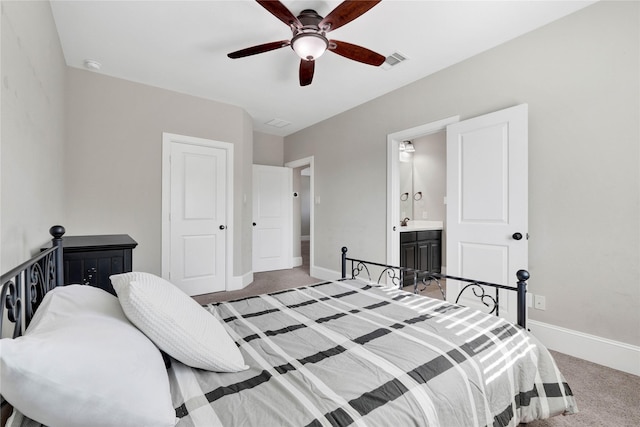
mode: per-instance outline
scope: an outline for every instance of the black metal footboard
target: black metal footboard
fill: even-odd
[[[27,261],[4,274],[0,278],[0,333],[4,332],[3,323],[6,319],[14,324],[12,336],[16,338],[24,332],[37,308],[48,291],[59,285],[63,285],[62,237],[66,231],[63,226],[52,226],[49,231],[52,236],[53,246],[41,252]]]
[[[469,291],[486,306],[491,308],[490,313],[499,316],[499,289],[517,292],[517,324],[526,330],[526,282],[530,276],[527,270],[519,270],[516,275],[518,280],[516,288],[509,286],[453,276],[403,267],[393,266],[347,257],[347,248],[342,246],[342,269],[341,274],[343,279],[347,278],[347,263],[351,262],[351,271],[350,278],[355,278],[366,273],[368,281],[372,281],[369,265],[382,268],[375,283],[379,284],[383,278],[400,288],[407,277],[412,277],[414,292],[417,293],[420,284],[427,285],[434,282],[439,288],[444,300],[446,297],[439,281],[446,279],[467,283],[458,294],[455,301],[457,304],[464,292]],[[491,287],[496,291],[493,295],[487,293],[485,287]]]

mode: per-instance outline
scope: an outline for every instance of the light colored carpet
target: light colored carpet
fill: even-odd
[[[636,427],[640,426],[640,377],[625,373],[561,353],[551,351],[560,369],[576,397],[579,413],[568,416],[559,416],[546,420],[536,421],[528,424],[527,427]],[[254,282],[244,289],[239,291],[202,295],[194,298],[201,304],[242,298],[248,296],[317,283],[322,281],[309,276],[308,251],[306,261],[303,246],[303,266],[292,269],[260,273],[254,274]],[[436,298],[441,299],[440,292],[436,285],[431,285],[419,293]],[[412,291],[412,287],[406,287],[405,290]]]
[[[205,305],[213,302],[226,301],[244,298],[249,296],[273,292],[280,290],[317,283],[323,280],[314,278],[309,275],[310,268],[309,261],[309,241],[303,241],[301,245],[301,254],[303,261],[301,266],[291,269],[254,273],[254,281],[245,288],[241,290],[228,292],[221,292],[196,296],[193,298],[202,305]]]
[[[640,426],[640,377],[606,367],[567,355],[559,352],[551,351],[554,358],[559,368],[576,397],[579,414],[555,417],[547,420],[536,421],[528,424],[529,427],[554,427],[569,426],[592,427],[633,427]]]

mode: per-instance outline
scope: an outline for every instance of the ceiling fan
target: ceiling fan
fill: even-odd
[[[315,60],[328,50],[346,58],[379,67],[385,61],[385,57],[366,48],[342,41],[327,39],[326,34],[354,20],[369,10],[381,1],[349,0],[345,1],[339,5],[324,18],[315,11],[310,9],[305,9],[296,17],[278,0],[255,0],[268,11],[291,28],[293,36],[290,40],[284,40],[257,45],[236,51],[228,54],[229,58],[235,59],[266,52],[287,46],[291,46],[301,59],[299,71],[300,86],[306,86],[312,82],[315,68]]]

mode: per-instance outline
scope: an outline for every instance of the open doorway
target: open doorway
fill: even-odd
[[[293,169],[293,193],[294,197],[293,220],[293,266],[302,268],[308,274],[310,274],[310,181],[310,166],[303,166]]]
[[[400,228],[404,231],[430,230],[432,233],[420,233],[423,239],[429,234],[432,240],[426,254],[422,253],[425,249],[426,242],[418,243],[417,254],[422,260],[416,264],[412,264],[414,268],[426,269],[439,273],[444,271],[446,267],[446,175],[447,169],[446,148],[446,131],[443,130],[402,142],[400,149],[400,214],[401,220],[406,226]],[[401,265],[410,266],[403,261],[403,253],[401,248]],[[407,241],[406,236],[404,240],[401,236],[401,242]]]
[[[460,121],[455,117],[393,134],[388,136],[388,242],[387,246],[389,265],[405,265],[399,259],[411,250],[408,237],[413,237],[414,231],[402,232],[400,220],[399,149],[402,142],[445,130],[447,143],[446,154],[446,273],[452,276],[473,277],[483,281],[515,286],[517,270],[527,268],[528,258],[527,231],[528,190],[527,159],[528,133],[528,105],[523,104]],[[522,315],[516,308],[515,293],[510,293],[500,298],[500,316],[513,320]],[[455,280],[447,285],[447,297],[457,295],[463,285]],[[414,262],[423,261],[417,251],[420,242],[416,242],[416,247],[411,258]],[[420,230],[413,239],[420,240]],[[421,266],[407,267],[425,270]],[[465,300],[463,305],[473,305]]]
[[[293,267],[300,267],[309,275],[315,277],[314,274],[315,267],[313,254],[314,220],[314,208],[313,199],[314,177],[313,156],[286,163],[285,166],[293,169],[293,226],[292,234],[293,242]]]
[[[445,119],[408,129],[388,135],[388,152],[387,157],[388,161],[387,215],[388,221],[387,228],[387,264],[394,265],[400,265],[400,222],[407,217],[416,220],[424,220],[425,211],[428,219],[430,208],[426,208],[426,202],[420,203],[416,206],[402,206],[401,176],[400,146],[406,141],[413,141],[436,134],[446,134],[446,126],[459,121],[459,116],[454,116]],[[417,189],[406,196],[413,200],[415,194],[422,190]],[[401,217],[403,208],[405,216]],[[428,191],[424,190],[422,196]],[[416,212],[419,218],[415,218]],[[433,215],[436,212],[432,210]]]

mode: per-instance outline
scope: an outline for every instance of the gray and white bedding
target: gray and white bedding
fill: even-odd
[[[548,351],[528,332],[500,318],[442,301],[407,293],[394,288],[368,284],[358,279],[340,282],[330,282],[207,306],[208,310],[221,320],[230,335],[237,342],[249,370],[235,373],[216,373],[189,368],[174,360],[168,372],[179,427],[204,426],[447,426],[515,426],[522,422],[578,412],[573,395]]]

